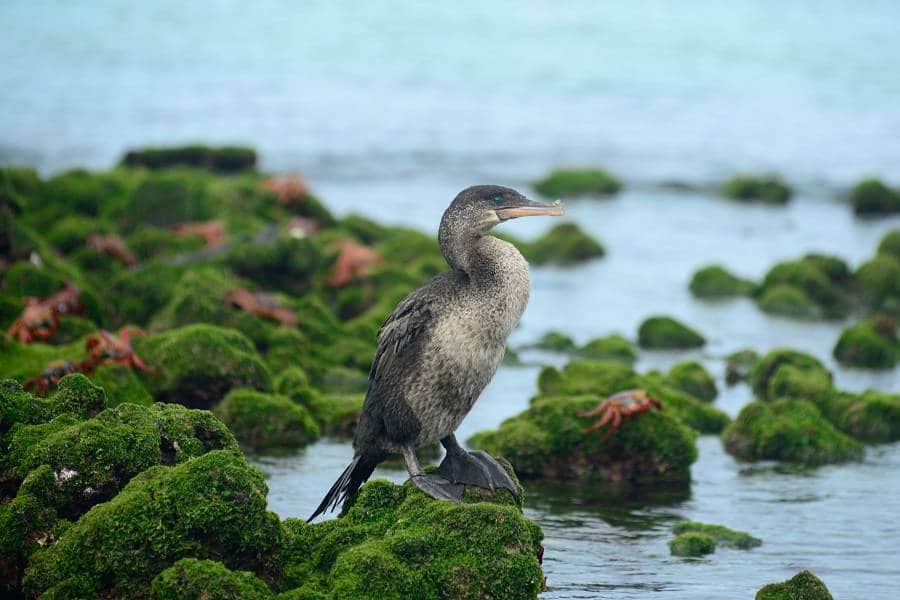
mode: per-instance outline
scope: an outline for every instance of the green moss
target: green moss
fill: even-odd
[[[853,206],[855,214],[862,216],[875,216],[892,214],[900,212],[900,192],[893,190],[877,179],[866,179],[857,183],[850,192],[850,200]]]
[[[782,364],[776,368],[769,381],[765,395],[767,399],[790,398],[808,400],[818,405],[832,395],[831,375],[827,371],[816,369],[805,369],[796,367],[789,364]]]
[[[833,350],[834,357],[842,364],[848,366],[875,369],[889,369],[894,367],[900,358],[900,342],[897,338],[895,327],[888,319],[863,321],[843,330]]]
[[[127,239],[128,246],[140,261],[144,261],[181,254],[198,251],[205,247],[205,241],[198,235],[180,235],[169,229],[147,225],[138,225]]]
[[[565,334],[557,331],[549,331],[535,342],[524,347],[555,352],[566,353],[572,352],[576,349],[576,345],[572,338]]]
[[[303,371],[297,367],[292,367],[279,374],[275,381],[274,387],[276,392],[288,397],[294,402],[304,407],[317,423],[322,434],[345,437],[353,434],[361,412],[364,399],[364,394],[342,395],[325,395],[310,386],[308,379]]]
[[[554,226],[547,233],[530,243],[519,243],[520,250],[528,261],[537,265],[552,264],[564,266],[576,264],[606,255],[603,245],[583,231],[575,223],[563,223]]]
[[[232,173],[255,169],[257,158],[256,153],[252,148],[236,146],[210,147],[199,145],[165,148],[146,148],[130,151],[122,158],[122,164],[131,167],[143,167],[151,169],[163,169],[180,166],[200,168],[222,173]]]
[[[217,210],[216,200],[210,193],[211,178],[200,171],[175,169],[147,175],[137,187],[133,195],[117,207],[112,205],[109,207],[110,216],[129,232],[141,224],[164,227],[187,221],[205,221],[214,217]]]
[[[712,402],[718,394],[717,386],[713,378],[700,363],[692,361],[675,364],[670,370],[666,377],[667,382],[676,388],[707,402]]]
[[[109,312],[111,315],[110,320],[118,325],[129,323],[145,326],[154,314],[165,306],[173,296],[183,272],[182,267],[160,262],[151,262],[134,269],[124,271],[110,281],[109,295],[112,300]]]
[[[108,406],[115,406],[126,402],[141,405],[152,405],[153,399],[147,389],[131,368],[125,365],[111,364],[98,367],[91,375],[91,380],[105,390],[108,401]]]
[[[706,535],[712,538],[717,545],[727,546],[739,549],[748,549],[760,546],[763,541],[745,532],[736,531],[720,525],[707,524],[693,521],[682,521],[673,526],[673,531],[676,535],[680,535],[690,532],[698,532]]]
[[[715,299],[749,295],[753,290],[754,286],[752,282],[737,277],[719,265],[708,265],[695,272],[689,284],[689,289],[695,297],[707,299]]]
[[[768,403],[756,401],[745,406],[732,424],[723,431],[723,440],[727,451],[734,456],[746,460],[775,460],[814,465],[861,459],[863,452],[861,445],[836,429],[823,416],[813,403],[803,400],[783,399]]]
[[[732,353],[726,356],[725,380],[727,385],[732,386],[740,382],[748,380],[751,371],[759,359],[759,355],[753,349],[744,349]]]
[[[318,242],[311,238],[298,239],[290,236],[281,236],[269,243],[246,242],[238,244],[232,248],[225,259],[230,268],[238,275],[255,282],[268,289],[274,289],[295,294],[302,294],[312,286],[316,273],[327,266],[329,259]]]
[[[47,240],[55,247],[64,253],[68,254],[84,247],[89,236],[94,233],[110,233],[111,229],[107,223],[98,219],[76,214],[70,214],[56,222],[47,234]]]
[[[900,316],[900,260],[886,254],[880,254],[861,265],[856,273],[861,298],[870,310],[877,311],[896,316]]]
[[[881,255],[885,255],[893,257],[898,260],[900,260],[900,229],[894,229],[883,236],[877,248],[877,253]]]
[[[632,366],[637,361],[637,353],[634,346],[630,341],[619,335],[610,335],[604,337],[596,338],[591,340],[579,348],[577,352],[579,356],[594,360],[609,360],[618,361]]]
[[[713,553],[716,547],[714,539],[705,533],[693,531],[692,532],[682,533],[668,543],[670,549],[670,553],[674,556],[689,557],[697,557]]]
[[[756,293],[757,302],[760,308],[767,312],[795,318],[837,318],[845,316],[850,309],[853,278],[845,262],[837,257],[813,254],[806,256],[799,260],[778,263],[770,269]]]
[[[762,311],[772,314],[792,318],[810,320],[821,318],[822,312],[818,306],[800,289],[792,285],[780,284],[767,288],[757,299],[757,304]]]
[[[665,316],[653,316],[644,320],[641,324],[638,331],[638,343],[642,348],[655,349],[681,349],[701,347],[707,341],[698,332],[672,318]]]
[[[45,267],[39,267],[27,261],[18,261],[9,268],[4,275],[3,285],[6,290],[18,296],[28,296],[44,298],[53,294],[64,287],[65,281],[57,274]]]
[[[71,343],[97,331],[97,325],[88,319],[72,315],[61,315],[59,326],[47,343],[55,345]]]
[[[237,389],[231,391],[213,411],[229,427],[244,448],[257,452],[280,451],[298,448],[307,445],[319,437],[319,428],[308,411],[302,406],[294,402],[286,396],[270,394],[247,389]]]
[[[177,562],[157,575],[153,580],[151,585],[154,598],[160,600],[263,600],[273,597],[267,586],[251,572],[243,571],[231,571],[220,562],[187,558]]]
[[[832,596],[823,582],[809,571],[804,570],[785,582],[769,584],[760,589],[755,596],[756,600],[833,600]]]
[[[61,586],[68,586],[75,579],[97,596],[135,597],[148,588],[154,575],[183,558],[206,558],[220,561],[232,569],[257,570],[279,538],[280,524],[276,515],[266,512],[266,487],[262,473],[248,464],[240,454],[228,451],[214,451],[174,467],[153,467],[136,477],[112,500],[97,506],[65,531],[57,543],[36,553],[30,561],[23,583],[25,593],[34,597],[46,592],[53,596]]]
[[[870,390],[859,394],[853,394],[842,392],[833,394],[820,400],[817,405],[825,416],[841,431],[855,438],[868,443],[885,443],[900,440],[900,395]]]
[[[745,202],[760,202],[766,204],[783,205],[789,201],[793,192],[790,186],[777,176],[764,176],[744,175],[734,177],[721,186],[721,193],[726,197]]]
[[[171,330],[145,338],[134,339],[135,352],[156,370],[152,373],[141,373],[140,378],[157,401],[176,402],[188,406],[205,408],[217,404],[231,388],[248,387],[264,391],[271,388],[271,376],[255,350],[251,341],[238,331],[204,324],[197,324]]]
[[[82,169],[75,169],[58,175],[47,181],[46,185],[43,210],[44,215],[41,220],[54,216],[52,222],[45,222],[44,225],[49,225],[75,212],[84,215],[99,216],[104,205],[118,200],[128,193],[129,189],[127,181],[117,176],[115,172],[103,173],[92,173]]]
[[[544,178],[533,183],[534,189],[542,196],[552,198],[563,196],[606,196],[616,194],[622,187],[621,181],[603,169],[575,168],[560,168],[552,171]]]
[[[762,400],[771,400],[776,398],[770,395],[771,386],[770,381],[782,365],[789,365],[801,371],[813,373],[824,379],[829,383],[833,380],[831,374],[815,357],[801,352],[788,349],[775,349],[766,354],[763,358],[757,361],[752,369],[749,377],[751,386],[755,395]]]
[[[662,377],[652,373],[643,376],[640,381],[641,386],[652,396],[662,403],[664,411],[693,429],[701,433],[718,434],[727,426],[730,420],[726,413],[689,393],[673,387]]]

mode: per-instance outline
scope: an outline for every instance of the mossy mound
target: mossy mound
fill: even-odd
[[[841,462],[860,459],[864,453],[861,444],[837,430],[811,402],[786,398],[769,402],[754,401],[743,408],[737,418],[725,430],[722,435],[726,450],[738,458],[746,460],[775,460],[813,465]]]
[[[563,168],[553,170],[545,177],[533,183],[534,189],[542,196],[552,198],[563,196],[607,196],[615,194],[621,190],[622,184],[617,178],[602,169],[572,168]]]
[[[263,287],[293,294],[303,294],[313,286],[316,275],[326,269],[337,257],[337,251],[308,237],[298,239],[288,235],[281,235],[271,241],[249,241],[237,244],[229,252],[225,259],[226,264],[238,275],[246,278]]]
[[[576,348],[576,344],[572,338],[565,334],[557,331],[547,331],[541,338],[534,342],[523,347],[531,349],[537,349],[562,353],[569,353],[574,352]]]
[[[706,341],[704,337],[693,329],[670,317],[664,316],[653,316],[644,320],[640,325],[638,332],[638,343],[642,348],[653,349],[685,349],[702,347]]]
[[[519,249],[528,261],[537,265],[551,264],[565,266],[581,263],[596,258],[604,257],[606,251],[602,244],[586,233],[577,225],[573,223],[562,223],[554,226],[546,233],[532,242],[518,242]]]
[[[823,582],[808,570],[804,570],[785,582],[769,584],[760,589],[755,596],[755,600],[833,600],[833,597]]]
[[[754,288],[753,282],[737,277],[720,265],[708,265],[697,270],[692,277],[688,288],[695,297],[705,299],[718,299],[750,295]]]
[[[142,381],[157,401],[175,402],[191,407],[206,408],[216,405],[231,388],[247,387],[265,391],[271,389],[271,376],[249,339],[238,331],[204,324],[197,324],[174,329],[146,338],[138,338],[134,340],[135,351],[156,371],[141,374]]]
[[[760,546],[763,541],[747,533],[730,529],[721,525],[708,524],[692,521],[682,521],[673,526],[673,531],[676,535],[680,535],[690,532],[698,532],[706,535],[712,538],[717,546],[725,546],[740,549],[749,549]]]
[[[888,254],[880,254],[860,265],[856,273],[856,279],[858,283],[860,296],[864,304],[871,310],[894,316],[900,316],[900,259]]]
[[[306,374],[298,367],[291,367],[279,374],[275,380],[274,387],[276,392],[285,396],[306,409],[318,426],[321,434],[341,437],[352,436],[360,416],[365,394],[335,395],[326,395],[311,387]]]
[[[122,158],[122,164],[131,167],[143,167],[151,169],[163,169],[177,166],[199,168],[224,173],[231,173],[254,169],[257,161],[256,152],[251,148],[235,146],[225,146],[216,148],[199,145],[164,148],[147,148],[130,151]]]
[[[854,438],[867,443],[886,443],[900,440],[900,395],[887,393],[874,390],[870,390],[859,394],[836,392],[823,398],[817,405],[823,413],[835,427]]]
[[[782,284],[769,287],[762,292],[757,299],[759,309],[767,313],[790,318],[806,320],[814,320],[822,317],[822,311],[802,290],[791,285]]]
[[[743,381],[747,381],[753,368],[759,359],[759,355],[752,349],[744,349],[732,353],[726,356],[725,379],[727,385],[732,386]]]
[[[900,229],[895,229],[884,235],[877,248],[877,254],[890,256],[900,260]]]
[[[632,366],[637,360],[637,353],[635,347],[630,341],[619,335],[610,335],[605,337],[595,338],[589,341],[577,350],[577,354],[581,357],[593,360],[607,360],[618,361]]]
[[[800,371],[810,374],[815,377],[826,382],[830,386],[832,379],[832,375],[819,360],[809,354],[789,349],[775,349],[768,353],[754,364],[749,377],[751,387],[757,398],[764,400],[772,400],[779,397],[777,391],[773,392],[771,385],[772,380],[782,366],[788,365]]]
[[[834,357],[842,364],[847,366],[872,369],[889,369],[894,367],[900,358],[900,341],[897,337],[896,326],[892,319],[886,319],[869,320],[861,322],[844,329],[833,350]]]
[[[761,310],[774,314],[800,319],[837,318],[845,316],[852,306],[854,287],[854,277],[846,263],[840,258],[818,254],[809,254],[797,260],[778,263],[770,269],[755,292],[757,303]]]
[[[152,580],[151,589],[156,600],[267,600],[273,596],[267,585],[249,571],[232,571],[218,561],[185,558],[161,572]]]
[[[714,379],[702,365],[695,361],[677,363],[670,370],[666,376],[666,381],[674,387],[707,402],[712,402],[719,393]]]
[[[791,198],[793,191],[790,186],[777,176],[762,176],[745,175],[734,177],[722,185],[721,192],[723,196],[743,202],[759,202],[764,204],[779,205],[786,204]]]
[[[668,542],[670,552],[673,556],[688,557],[698,557],[713,553],[716,547],[715,540],[710,536],[703,532],[691,531],[684,533],[678,534],[674,539]]]
[[[17,261],[4,273],[3,287],[8,291],[22,297],[27,296],[45,298],[61,290],[65,285],[65,281],[60,275],[45,267],[36,265],[28,261]]]
[[[900,192],[889,187],[877,179],[866,179],[857,183],[850,192],[850,201],[856,214],[862,216],[877,216],[893,214],[900,212]]]
[[[223,421],[234,434],[243,448],[257,452],[274,452],[294,449],[307,445],[319,437],[319,428],[306,409],[285,396],[265,393],[249,389],[237,389],[231,391],[214,410],[214,414]]]

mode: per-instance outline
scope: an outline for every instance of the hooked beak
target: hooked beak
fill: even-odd
[[[560,216],[564,214],[565,210],[564,206],[560,200],[550,203],[545,203],[533,200],[527,198],[523,198],[523,202],[519,206],[501,208],[496,210],[499,220],[504,221],[520,217],[535,216]]]

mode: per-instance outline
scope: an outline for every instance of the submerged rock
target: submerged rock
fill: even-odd
[[[695,361],[689,361],[676,364],[670,370],[666,376],[666,381],[674,387],[706,402],[712,402],[719,393],[714,379],[702,365]]]
[[[214,414],[223,421],[234,434],[243,448],[256,452],[275,452],[299,448],[312,442],[319,437],[319,428],[308,411],[301,405],[282,395],[270,394],[250,389],[237,389],[231,391],[214,410]]]
[[[894,367],[900,358],[900,341],[897,336],[896,323],[890,318],[880,318],[861,322],[844,329],[833,350],[834,357],[842,364],[847,366],[874,369],[889,369]]]
[[[866,179],[857,183],[850,192],[850,198],[855,214],[862,216],[879,216],[892,214],[900,212],[900,192],[889,187],[877,179]]]
[[[638,331],[638,343],[642,348],[655,349],[685,349],[701,347],[707,342],[703,336],[691,328],[668,316],[653,316],[644,320],[641,324]]]
[[[689,532],[696,532],[704,534],[712,538],[717,546],[720,545],[740,549],[749,549],[760,546],[763,541],[747,533],[730,529],[721,525],[715,525],[692,521],[682,521],[673,526],[673,531],[676,535],[680,536]]]
[[[705,533],[697,531],[691,531],[679,534],[672,540],[668,542],[670,552],[673,556],[690,557],[697,557],[713,553],[716,547],[715,540],[709,535]]]
[[[580,168],[560,168],[552,171],[542,179],[534,182],[533,187],[540,195],[550,198],[555,198],[563,196],[605,196],[612,195],[620,191],[622,185],[620,181],[609,173],[601,169]]]
[[[254,169],[257,161],[256,152],[251,148],[235,146],[212,147],[197,145],[190,146],[163,148],[147,148],[130,151],[122,158],[122,164],[131,167],[142,167],[152,169],[164,169],[176,166],[182,166],[206,169],[223,173],[231,173]]]
[[[707,299],[718,299],[749,295],[754,289],[753,282],[739,278],[719,265],[708,265],[695,272],[688,287],[695,297]]]
[[[775,176],[765,176],[743,175],[734,177],[722,186],[721,193],[726,197],[745,202],[760,202],[766,204],[782,205],[788,203],[794,190],[779,177]]]
[[[823,582],[808,570],[804,570],[785,582],[769,584],[760,589],[755,596],[755,600],[833,600],[832,596]]]

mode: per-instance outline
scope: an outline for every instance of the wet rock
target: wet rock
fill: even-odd
[[[866,179],[857,183],[850,192],[850,198],[855,214],[862,216],[879,216],[892,214],[900,212],[900,192],[889,187],[877,179]]]
[[[721,192],[723,196],[745,202],[759,202],[764,204],[781,205],[786,204],[791,198],[793,191],[779,176],[763,176],[745,175],[734,177],[722,185]]]
[[[574,223],[563,223],[554,226],[545,234],[532,242],[520,242],[518,245],[521,252],[530,263],[537,265],[551,264],[565,266],[576,264],[604,256],[605,250],[601,243],[586,233]]]
[[[823,582],[809,571],[804,570],[785,582],[769,584],[760,589],[755,596],[756,600],[833,600],[832,596]]]
[[[740,296],[745,296],[751,294],[754,288],[753,282],[739,278],[719,265],[708,265],[695,272],[689,284],[690,291],[696,297],[706,299],[719,299]]]
[[[864,304],[871,310],[894,316],[900,316],[900,260],[889,254],[880,254],[860,265],[856,273],[861,298]]]
[[[670,317],[664,316],[652,316],[642,322],[638,331],[638,343],[642,348],[653,349],[684,349],[702,347],[706,341],[703,336],[691,328]]]
[[[753,349],[744,349],[730,354],[726,357],[725,380],[727,385],[732,386],[743,381],[747,381],[754,366],[759,359],[759,355]]]
[[[591,340],[577,350],[577,354],[582,357],[593,360],[607,360],[618,361],[628,365],[633,365],[637,359],[637,353],[634,346],[630,341],[619,335],[610,335],[605,337],[595,338]]]
[[[716,545],[740,549],[749,549],[760,546],[763,541],[747,533],[730,529],[721,525],[716,525],[703,523],[692,521],[682,521],[673,526],[673,531],[677,536],[690,532],[696,532],[704,534],[712,538]]]
[[[846,366],[873,369],[889,369],[894,367],[900,358],[900,342],[897,337],[896,324],[890,317],[859,322],[843,330],[833,350],[834,357],[842,364]]]
[[[719,393],[714,379],[701,364],[695,361],[677,363],[670,370],[666,376],[666,381],[674,387],[707,402],[712,402]]]
[[[871,389],[860,394],[855,394],[844,392],[835,392],[819,401],[817,405],[825,416],[840,430],[856,439],[869,443],[886,443],[900,440],[900,394],[892,394]]]
[[[668,542],[670,552],[673,556],[688,557],[698,557],[713,553],[716,547],[714,539],[705,533],[694,531],[678,534],[673,540]]]
[[[295,449],[307,445],[319,437],[319,428],[308,411],[302,406],[294,402],[286,396],[260,392],[248,389],[237,389],[231,391],[214,410],[214,414],[223,421],[234,434],[243,448],[256,452],[268,453]]]
[[[151,587],[155,600],[266,600],[272,597],[272,593],[264,582],[248,571],[232,571],[218,561],[184,558],[160,573],[152,580]]]
[[[826,382],[830,386],[832,379],[831,374],[818,359],[808,354],[789,349],[776,349],[769,352],[761,359],[756,362],[750,373],[750,384],[755,395],[762,400],[772,400],[778,397],[777,392],[773,393],[771,389],[771,381],[781,367],[787,365],[806,373]]]
[[[810,319],[823,318],[839,318],[845,316],[852,305],[852,295],[854,283],[853,275],[844,261],[836,257],[814,254],[810,254],[798,260],[781,262],[771,268],[755,293],[758,306],[766,312],[793,318]]]
[[[256,152],[251,148],[235,146],[212,147],[197,145],[179,147],[163,148],[146,148],[130,151],[122,158],[122,164],[131,167],[142,167],[150,169],[165,169],[178,166],[200,168],[222,173],[232,173],[254,169],[257,161]]]
[[[560,168],[552,171],[542,179],[534,182],[533,187],[541,195],[548,198],[555,198],[565,196],[606,196],[616,194],[622,187],[621,182],[615,177],[602,169],[576,168]]]

